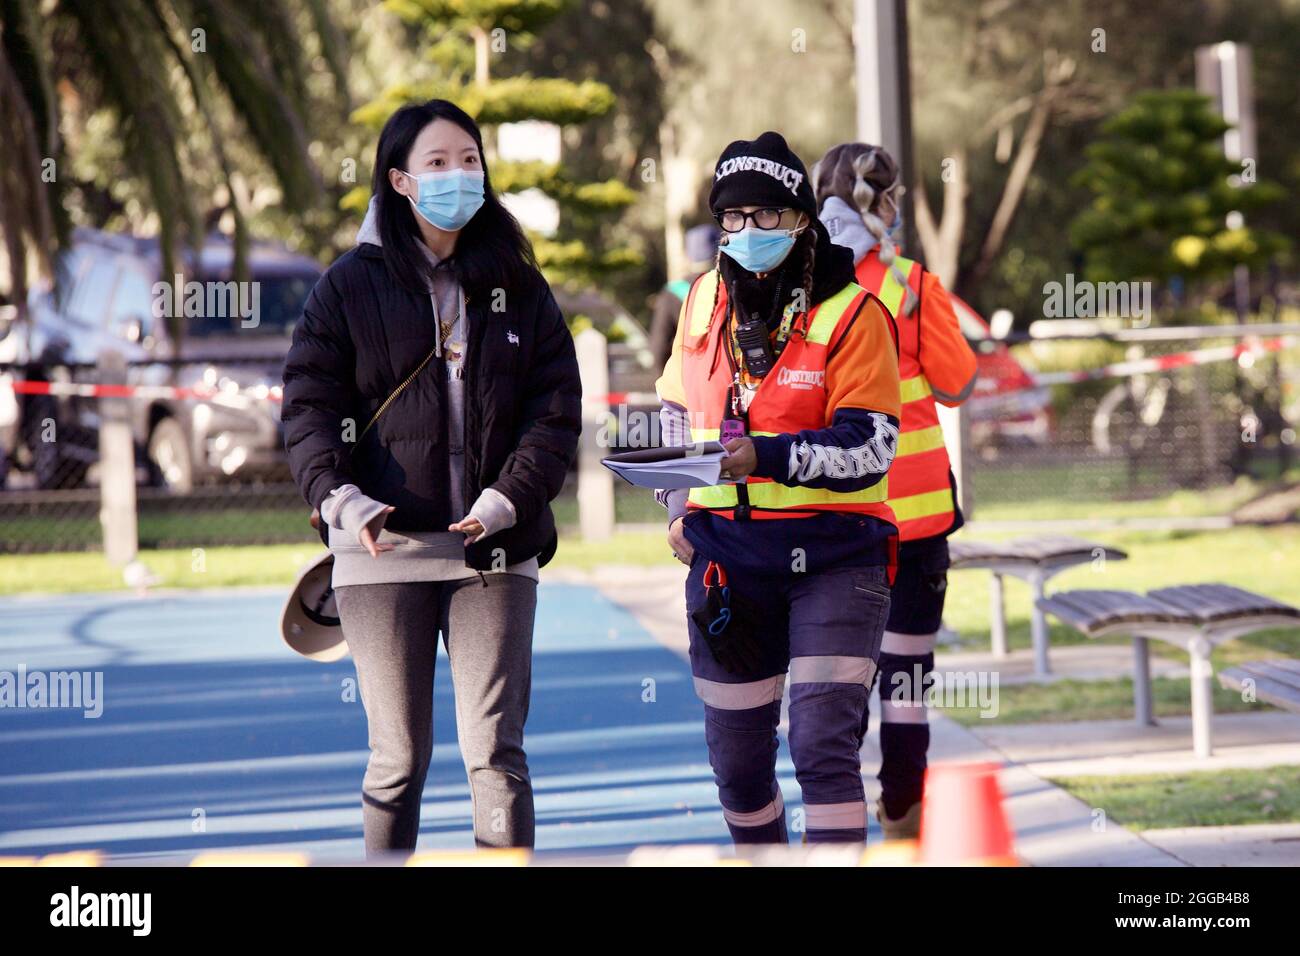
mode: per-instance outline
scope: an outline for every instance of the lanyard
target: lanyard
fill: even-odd
[[[739,383],[742,379],[749,383],[751,378],[744,366],[739,346],[732,331],[734,313],[729,304],[727,320],[724,324],[722,333],[726,338],[728,346],[726,350],[729,367],[732,372],[734,382]],[[784,308],[781,322],[778,327],[773,345],[774,356],[779,359],[792,333],[797,315],[793,303]]]

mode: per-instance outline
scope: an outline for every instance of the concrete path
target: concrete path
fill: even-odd
[[[949,718],[939,714],[931,715],[931,761],[992,762],[1005,764],[1000,777],[1010,821],[1016,836],[1016,850],[1028,864],[1040,866],[1182,866],[1179,860],[1120,825],[1104,823],[1104,817],[1082,801],[1036,774],[1032,769],[1007,760],[1007,756]],[[878,724],[874,719],[863,753],[864,774],[868,776],[868,794],[873,801],[880,792],[873,775],[879,767]]]
[[[1135,832],[1107,820],[1104,815],[1047,779],[1089,774],[1110,775],[1195,772],[1229,768],[1300,764],[1300,716],[1273,711],[1216,716],[1214,725],[1215,755],[1200,761],[1191,752],[1190,717],[1161,718],[1157,727],[1140,727],[1130,720],[1024,724],[982,723],[970,730],[938,713],[931,713],[932,760],[1003,761],[1002,782],[1019,852],[1034,865],[1137,866],[1300,864],[1300,825],[1215,827]],[[1034,674],[1032,651],[1024,649],[998,659],[990,651],[939,648],[938,669],[947,672],[997,672],[1001,685],[1131,677],[1134,664],[1129,644],[1090,643],[1052,648],[1053,675],[1043,679]],[[598,576],[567,571],[569,582],[593,581],[612,602],[624,607],[663,645],[685,656],[683,569],[672,567],[603,569]],[[869,797],[874,800],[879,791],[873,776],[879,764],[875,720],[862,755]],[[1156,654],[1151,659],[1153,676],[1187,677],[1187,666]],[[873,700],[872,713],[879,713],[878,700]]]
[[[1089,643],[1077,645],[1055,645],[1051,651],[1052,673],[1044,677],[1035,674],[1032,649],[1013,650],[1005,657],[1000,658],[986,650],[950,649],[940,646],[936,665],[942,671],[997,671],[1001,686],[1051,683],[1064,680],[1098,680],[1131,677],[1134,671],[1133,651],[1130,644]],[[1190,672],[1186,665],[1157,654],[1150,655],[1151,675],[1159,677],[1188,677]]]
[[[1192,866],[1296,866],[1300,860],[1300,823],[1223,826],[1145,830],[1141,835],[1143,839]]]
[[[1023,766],[1008,763],[1000,778],[1011,823],[1016,833],[1017,852],[1032,865],[1093,866],[1183,866],[1173,855],[1154,847],[1120,825],[1097,825],[1094,810]],[[685,656],[684,568],[616,568],[602,570],[597,577],[570,571],[562,578],[571,583],[591,580],[611,601],[627,610],[664,645]],[[1006,756],[957,723],[938,713],[931,713],[931,759],[936,760],[1006,762]],[[874,777],[879,765],[875,719],[862,753],[869,798],[874,801],[879,792]],[[788,805],[798,801],[798,787],[782,781]],[[872,701],[872,714],[879,714],[878,700]],[[874,824],[868,840],[879,840]]]
[[[1300,764],[1300,715],[1271,710],[1254,713],[1219,714],[1213,720],[1215,754],[1205,759],[1196,758],[1191,749],[1191,717],[1163,717],[1155,727],[1141,727],[1131,720],[1119,720],[1000,725],[993,721],[975,730],[987,743],[1040,775],[1059,778],[1071,776],[1201,772],[1231,768],[1253,768]]]

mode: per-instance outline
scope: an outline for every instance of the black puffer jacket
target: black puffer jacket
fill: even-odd
[[[338,486],[354,482],[365,495],[396,507],[384,526],[394,531],[442,531],[465,516],[450,514],[449,461],[445,435],[446,373],[442,357],[435,356],[387,409],[354,451],[350,444],[382,403],[434,347],[437,326],[429,296],[409,292],[391,278],[379,247],[366,242],[340,257],[316,283],[295,332],[285,365],[282,416],[291,471],[306,501],[315,508]],[[467,547],[466,564],[482,571],[538,557],[543,565],[554,553],[557,533],[549,502],[558,495],[576,451],[581,425],[581,392],[573,340],[545,279],[538,275],[525,288],[506,294],[503,311],[493,311],[490,302],[466,299],[468,334],[465,365],[465,502],[472,504],[486,486],[504,494],[516,508],[517,524]]]

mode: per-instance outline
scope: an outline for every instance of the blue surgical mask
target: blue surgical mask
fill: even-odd
[[[460,168],[443,171],[424,172],[417,175],[405,173],[418,182],[418,198],[410,200],[415,210],[426,221],[443,231],[456,231],[464,227],[484,203],[484,174],[480,171],[466,171]]]
[[[785,260],[795,243],[797,233],[790,230],[767,230],[747,227],[738,232],[726,234],[720,248],[742,268],[753,273],[764,273],[772,271]]]

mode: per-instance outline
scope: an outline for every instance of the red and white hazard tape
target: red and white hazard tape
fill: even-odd
[[[1233,345],[1195,350],[1116,363],[1094,369],[1075,371],[1066,371],[1033,375],[1034,387],[1074,383],[1114,377],[1124,377],[1185,367],[1239,359],[1243,356],[1254,356],[1277,351],[1285,346],[1282,338],[1275,338],[1266,340],[1240,342]]]
[[[249,388],[186,387],[115,384],[89,384],[21,380],[5,382],[0,376],[0,387],[7,385],[17,394],[66,396],[89,398],[122,398],[207,401],[219,404],[225,402],[243,404],[252,401],[268,401],[278,403],[283,399],[280,385],[260,385]],[[1120,362],[1092,369],[1033,374],[1031,383],[1016,389],[1008,389],[998,394],[1025,389],[1166,371],[1177,368],[1239,359],[1278,351],[1285,346],[1284,338],[1271,338]],[[649,406],[660,404],[655,392],[627,391],[585,397],[585,401],[596,404]]]
[[[225,400],[263,400],[280,403],[283,389],[279,386],[258,386],[240,389],[200,387],[157,386],[118,384],[94,384],[21,380],[6,382],[0,381],[0,385],[9,385],[16,394],[63,396],[89,398],[123,398],[177,400],[198,400],[219,403]]]
[[[998,395],[1034,388],[1151,373],[1183,367],[1240,359],[1244,356],[1255,356],[1277,351],[1286,346],[1282,337],[1263,340],[1243,341],[1232,345],[1208,348],[1115,363],[1093,369],[1034,374],[1029,372],[1032,382],[1016,388],[999,390]],[[616,392],[601,396],[593,396],[588,400],[595,403],[642,405],[657,404],[657,395],[652,392]]]

